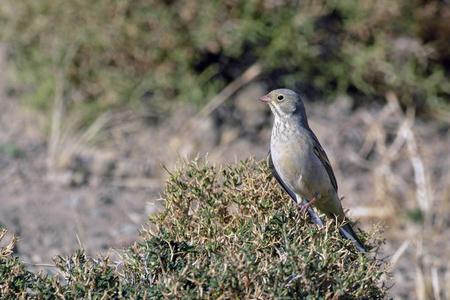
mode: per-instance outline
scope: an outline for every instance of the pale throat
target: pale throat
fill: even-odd
[[[291,122],[290,117],[285,117],[283,118],[276,116],[274,122],[272,129],[272,133],[271,140],[273,141],[277,140],[277,141],[282,143],[290,141],[289,137],[295,136],[296,126]]]

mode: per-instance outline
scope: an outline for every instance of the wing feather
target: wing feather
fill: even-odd
[[[324,150],[320,144],[317,138],[311,130],[310,131],[313,142],[314,148],[314,152],[321,162],[327,172],[330,179],[330,181],[334,188],[336,192],[338,191],[338,187],[336,178],[333,171],[331,164]]]

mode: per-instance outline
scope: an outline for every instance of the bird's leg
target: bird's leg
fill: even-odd
[[[316,201],[317,201],[317,197],[316,197],[310,201],[309,202],[305,204],[299,203],[296,204],[297,207],[301,207],[300,211],[296,219],[297,222],[298,220],[302,214],[304,215],[310,206]]]
[[[317,201],[317,197],[316,197],[310,201],[306,204],[302,205],[300,212],[300,213],[304,213],[302,214],[306,213],[306,212],[311,205],[316,201]]]

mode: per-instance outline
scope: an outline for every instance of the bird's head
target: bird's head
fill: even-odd
[[[300,119],[299,121],[303,123],[307,124],[307,120],[304,106],[303,102],[298,94],[291,90],[287,89],[278,89],[272,91],[268,94],[259,98],[259,100],[268,103],[272,111],[276,118],[280,118],[286,120],[295,117]]]

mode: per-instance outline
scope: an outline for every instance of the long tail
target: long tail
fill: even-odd
[[[346,223],[345,225],[339,228],[339,230],[342,236],[353,241],[355,246],[357,250],[363,253],[367,253],[367,251],[365,247],[354,231],[352,227],[349,223]]]

